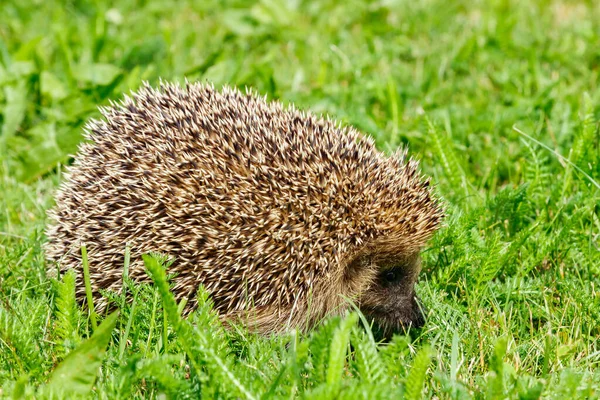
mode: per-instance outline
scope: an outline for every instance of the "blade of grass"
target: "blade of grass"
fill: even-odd
[[[93,301],[93,296],[92,292],[87,251],[86,245],[82,243],[81,248],[82,262],[83,268],[85,287],[89,316],[92,326],[93,331],[95,331],[97,327],[97,323],[96,318],[95,309]]]

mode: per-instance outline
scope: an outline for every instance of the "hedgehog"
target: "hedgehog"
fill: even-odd
[[[196,305],[196,295],[200,285],[210,293],[214,308],[223,322],[241,321],[254,331],[270,335],[288,329],[308,330],[327,317],[356,307],[382,329],[393,332],[424,323],[420,302],[414,291],[420,267],[420,252],[438,228],[444,215],[442,204],[431,188],[430,179],[420,174],[418,164],[403,148],[388,156],[376,148],[374,140],[350,126],[264,98],[251,91],[225,87],[219,90],[209,83],[187,83],[183,85],[161,82],[157,89],[145,83],[142,88],[100,110],[103,118],[89,121],[84,129],[86,140],[80,146],[55,196],[56,204],[50,212],[45,251],[49,269],[62,272],[75,269],[78,299],[85,297],[80,246],[86,244],[95,307],[100,310],[107,306],[100,289],[121,292],[125,247],[129,245],[131,260],[129,275],[136,282],[149,282],[141,255],[158,252],[171,257],[172,289],[178,301],[186,301],[184,312],[189,313]]]

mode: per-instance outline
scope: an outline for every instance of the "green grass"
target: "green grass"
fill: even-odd
[[[0,15],[0,397],[45,397],[80,394],[100,398],[150,397],[261,398],[498,398],[600,398],[600,87],[600,4],[594,1],[544,0],[302,1],[266,0],[252,4],[242,1],[101,1],[3,0]],[[160,263],[147,259],[158,286],[128,286],[136,300],[131,304],[122,301],[119,317],[100,316],[94,336],[90,320],[74,301],[72,275],[56,283],[46,277],[43,254],[45,217],[65,164],[81,139],[82,125],[98,113],[97,108],[140,86],[144,79],[156,84],[160,77],[169,80],[209,80],[217,84],[249,85],[271,98],[333,116],[372,135],[385,152],[407,144],[446,201],[449,217],[424,254],[424,271],[417,289],[428,308],[428,320],[423,330],[376,346],[355,315],[332,319],[312,333],[262,338],[240,328],[227,332],[217,323],[205,293],[200,293],[200,309],[187,320],[180,320],[166,287]]]

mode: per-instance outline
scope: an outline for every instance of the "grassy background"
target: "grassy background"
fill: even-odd
[[[285,1],[281,0],[246,1],[81,1],[3,0],[0,15],[0,396],[45,397],[63,390],[100,398],[153,397],[211,397],[418,398],[600,398],[600,170],[599,119],[600,7],[596,1],[490,0]],[[46,279],[42,250],[45,216],[60,178],[60,172],[81,139],[81,125],[104,105],[147,80],[155,84],[160,77],[169,80],[209,80],[218,85],[252,86],[269,97],[331,115],[374,136],[380,148],[389,151],[404,143],[419,160],[448,205],[448,221],[424,254],[424,273],[417,288],[429,310],[427,323],[422,330],[377,346],[355,322],[357,315],[331,320],[314,333],[261,339],[240,329],[227,333],[215,323],[208,301],[189,321],[179,321],[171,308],[167,292],[153,287],[129,287],[137,296],[133,305],[123,305],[119,318],[110,317],[90,339],[91,323],[73,301],[71,276],[59,283]]]

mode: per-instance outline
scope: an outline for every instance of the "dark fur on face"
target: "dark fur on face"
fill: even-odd
[[[421,328],[425,321],[422,304],[415,293],[415,284],[421,268],[420,256],[418,252],[403,254],[384,255],[378,254],[360,256],[355,263],[362,266],[363,273],[367,273],[372,276],[370,283],[360,296],[359,305],[361,312],[374,323],[373,329],[385,338],[389,338],[392,334],[406,329],[410,327]]]

